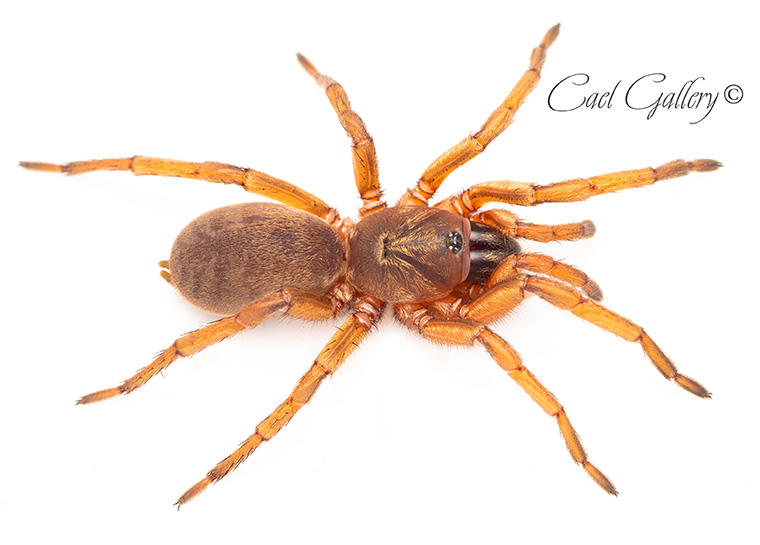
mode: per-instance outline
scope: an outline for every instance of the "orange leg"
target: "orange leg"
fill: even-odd
[[[461,318],[475,321],[486,324],[491,323],[504,316],[520,304],[525,296],[523,289],[525,279],[516,272],[514,274],[495,283],[489,284],[487,288],[471,301],[462,306],[458,314]]]
[[[279,311],[308,320],[325,320],[334,316],[338,309],[335,302],[327,295],[317,295],[299,290],[285,289],[278,293],[264,298],[247,306],[234,316],[221,319],[179,338],[150,364],[118,386],[88,394],[78,400],[76,404],[88,404],[131,392],[140,387],[179,358],[190,356],[243,330],[257,326]]]
[[[487,182],[474,185],[460,194],[446,198],[434,206],[467,216],[471,214],[487,203],[502,202],[517,205],[530,206],[550,202],[571,202],[585,200],[593,196],[631,188],[647,186],[659,181],[686,175],[690,172],[706,172],[715,170],[721,166],[720,162],[710,159],[700,159],[692,161],[676,160],[657,167],[624,171],[586,178],[572,179],[548,185],[539,185],[527,183],[507,181]]]
[[[582,271],[565,263],[559,262],[547,255],[534,253],[525,253],[511,256],[502,262],[492,274],[488,282],[489,287],[495,284],[511,278],[523,271],[528,271],[549,276],[581,289],[588,297],[599,302],[603,297],[601,289],[598,284]]]
[[[628,341],[638,343],[658,370],[666,378],[673,381],[686,390],[700,397],[707,398],[711,395],[703,386],[693,379],[679,373],[671,361],[654,342],[648,334],[639,326],[589,299],[581,292],[571,287],[548,278],[528,276],[525,285],[525,290],[536,294],[553,305],[569,311],[583,319]]]
[[[514,214],[506,210],[492,209],[484,212],[477,213],[470,216],[470,220],[494,227],[514,238],[522,238],[541,242],[560,241],[570,241],[592,237],[595,233],[595,225],[589,220],[565,224],[549,225],[528,223],[521,220]]]
[[[379,316],[384,304],[376,300],[369,303],[371,308],[365,306],[353,315],[342,325],[320,353],[311,367],[296,385],[290,396],[256,427],[255,432],[249,437],[230,455],[209,471],[205,477],[185,492],[176,503],[178,508],[188,502],[204,490],[211,484],[221,479],[233,470],[264,442],[269,440],[285,426],[301,407],[309,401],[323,380],[334,373],[347,357],[359,344],[371,329],[373,323]]]
[[[576,268],[557,261],[546,255],[529,253],[509,257],[494,271],[486,286],[477,286],[479,289],[452,294],[443,298],[419,303],[401,303],[396,305],[397,314],[405,324],[413,312],[420,316],[425,315],[425,320],[432,318],[461,318],[474,320],[481,323],[489,324],[506,315],[523,301],[527,275],[520,271],[529,271],[549,276],[581,289],[588,297],[597,301],[602,299],[602,292],[598,285],[583,272]]]
[[[561,434],[574,461],[582,466],[593,480],[608,493],[618,495],[615,487],[606,476],[589,461],[578,435],[571,425],[562,405],[535,377],[523,364],[519,356],[509,344],[481,323],[475,320],[459,319],[446,320],[432,319],[421,323],[407,322],[407,325],[417,329],[424,337],[437,342],[454,345],[479,345],[484,347],[496,362],[546,413],[557,421]]]
[[[297,57],[302,67],[310,74],[325,91],[330,102],[339,118],[340,123],[351,139],[352,144],[354,173],[357,189],[364,203],[359,213],[363,217],[371,212],[386,207],[385,202],[381,200],[381,191],[378,173],[378,164],[374,142],[360,116],[352,109],[346,93],[342,86],[331,78],[320,73],[309,60],[299,53]]]
[[[398,205],[425,205],[450,173],[482,152],[495,138],[501,134],[512,121],[516,112],[538,82],[543,64],[546,57],[546,50],[555,40],[559,33],[559,23],[546,33],[541,43],[532,51],[529,68],[524,74],[502,104],[492,112],[479,131],[467,137],[440,156],[425,170],[414,189],[410,189],[399,201]]]
[[[336,212],[320,199],[294,185],[264,173],[253,170],[216,162],[193,162],[138,156],[129,158],[113,159],[102,159],[73,162],[65,164],[55,164],[35,162],[21,162],[20,166],[28,169],[76,174],[97,170],[120,171],[130,171],[137,175],[150,175],[188,178],[218,183],[239,185],[247,191],[261,195],[313,214],[331,222],[336,221],[338,217]]]
[[[397,316],[403,323],[419,325],[431,319],[466,319],[485,324],[489,324],[508,314],[522,302],[525,296],[526,279],[530,276],[520,271],[529,271],[549,276],[581,289],[590,298],[597,301],[602,299],[602,292],[598,285],[583,272],[576,268],[557,261],[546,255],[529,253],[511,256],[502,262],[492,274],[486,286],[463,284],[464,289],[454,291],[449,295],[437,299],[413,303],[397,303],[394,307]]]

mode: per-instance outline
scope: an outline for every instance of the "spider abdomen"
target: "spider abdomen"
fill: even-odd
[[[243,203],[215,209],[201,215],[188,224],[177,237],[171,250],[170,265],[172,283],[189,302],[206,311],[221,315],[233,315],[253,301],[287,287],[322,293],[327,291],[346,270],[346,248],[339,236],[325,221],[311,214],[284,205],[271,203]]]

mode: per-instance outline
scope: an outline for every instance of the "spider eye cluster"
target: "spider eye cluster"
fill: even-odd
[[[463,239],[462,234],[458,231],[451,231],[447,236],[446,241],[448,250],[453,253],[457,253],[462,249],[463,245]]]

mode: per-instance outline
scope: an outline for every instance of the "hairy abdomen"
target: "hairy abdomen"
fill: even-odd
[[[253,301],[276,292],[283,288],[297,288],[319,293],[327,291],[345,272],[346,265],[345,246],[337,234],[326,222],[315,216],[284,205],[269,203],[245,203],[215,209],[196,218],[182,230],[175,241],[171,252],[170,265],[172,282],[181,294],[194,305],[209,312],[222,315],[233,315]]]

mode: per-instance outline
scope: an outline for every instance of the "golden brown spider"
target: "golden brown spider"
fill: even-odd
[[[187,357],[281,312],[307,320],[328,320],[347,306],[352,311],[284,402],[272,412],[239,447],[178,499],[179,507],[230,472],[264,442],[272,438],[314,394],[323,379],[334,373],[377,323],[389,302],[397,319],[426,338],[444,344],[481,346],[548,415],[555,418],[572,457],[606,493],[618,494],[609,479],[590,462],[561,404],[525,367],[515,350],[487,326],[516,308],[527,294],[533,294],[641,347],[661,374],[697,396],[710,397],[706,388],[680,373],[642,328],[600,305],[601,290],[584,272],[539,253],[521,253],[516,237],[539,241],[575,240],[593,235],[595,226],[589,221],[558,225],[524,223],[508,210],[480,210],[492,201],[527,206],[543,203],[581,201],[595,195],[652,184],[660,180],[717,169],[721,164],[714,160],[674,161],[656,168],[638,169],[544,185],[507,181],[481,183],[429,206],[428,201],[451,172],[480,153],[510,124],[518,108],[538,82],[546,51],[560,32],[556,24],[532,53],[529,67],[510,94],[475,134],[468,136],[436,159],[392,208],[381,199],[375,146],[361,118],[352,110],[343,86],[321,73],[303,56],[297,55],[301,65],[325,91],[351,141],[356,185],[363,202],[358,223],[344,218],[317,197],[286,182],[257,171],[214,162],[199,163],[144,157],[93,160],[63,164],[21,162],[25,168],[75,174],[96,170],[130,171],[137,175],[175,176],[236,185],[284,204],[246,203],[211,210],[192,221],[176,238],[169,261],[161,261],[161,275],[196,307],[225,317],[179,338],[144,369],[118,386],[83,396],[77,403],[85,404],[132,392],[181,357]]]

